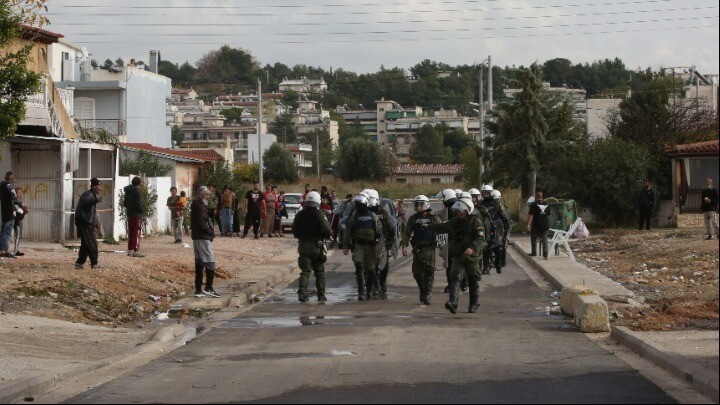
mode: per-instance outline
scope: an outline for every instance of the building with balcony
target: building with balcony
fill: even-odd
[[[136,66],[128,65],[117,71],[93,69],[85,80],[63,81],[58,83],[59,88],[74,88],[74,107],[75,117],[82,131],[89,133],[103,133],[131,143],[147,143],[161,147],[171,147],[171,129],[167,122],[167,101],[171,96],[171,82],[169,78]]]
[[[292,121],[299,137],[304,137],[318,130],[327,131],[334,146],[338,146],[339,142],[339,126],[337,122],[330,119],[330,112],[327,110],[322,110],[317,102],[305,100],[298,103],[298,108],[292,117]],[[307,139],[308,142],[313,139]]]
[[[24,238],[30,240],[47,241],[64,243],[75,238],[74,212],[79,196],[88,189],[90,178],[97,177],[105,184],[104,201],[98,205],[99,217],[107,235],[118,240],[124,228],[115,209],[117,192],[116,181],[118,170],[117,147],[112,144],[83,140],[73,124],[72,115],[72,89],[61,90],[52,79],[54,74],[67,77],[74,68],[67,70],[57,69],[58,65],[52,57],[51,47],[59,43],[63,36],[43,29],[23,25],[20,39],[5,49],[0,49],[0,55],[6,51],[15,51],[26,46],[30,46],[30,56],[27,66],[28,70],[40,74],[43,79],[40,91],[26,99],[26,118],[20,122],[15,134],[0,148],[0,172],[13,171],[15,175],[15,186],[23,191],[25,202],[31,207],[32,213],[25,220]],[[51,64],[56,68],[51,71]]]
[[[316,79],[309,79],[306,77],[302,77],[299,79],[292,79],[284,78],[282,82],[279,85],[279,92],[292,91],[302,94],[319,93],[327,92],[328,88],[327,84],[324,80],[324,78]]]

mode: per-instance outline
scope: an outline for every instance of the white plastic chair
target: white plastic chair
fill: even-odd
[[[563,245],[567,253],[572,260],[575,261],[575,258],[573,254],[569,244],[569,240],[582,222],[582,218],[577,218],[567,231],[560,230],[556,229],[550,229],[553,233],[552,237],[548,243],[548,251],[550,252],[554,251],[556,245]]]

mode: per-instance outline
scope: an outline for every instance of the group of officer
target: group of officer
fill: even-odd
[[[430,305],[435,269],[436,249],[441,247],[441,254],[445,260],[448,300],[444,305],[452,314],[457,313],[460,292],[468,289],[470,297],[469,313],[477,312],[481,274],[488,274],[493,266],[499,274],[504,265],[509,222],[499,191],[486,184],[479,190],[474,188],[468,191],[446,189],[438,194],[445,208],[439,214],[444,217],[444,221],[431,210],[429,197],[420,194],[413,199],[415,213],[407,220],[400,243],[404,257],[408,255],[408,246],[412,246],[413,259],[412,273],[420,291],[420,303]],[[355,196],[342,219],[344,255],[352,253],[358,291],[358,301],[387,298],[387,277],[389,269],[390,249],[395,244],[396,232],[390,211],[382,206],[379,194],[375,189],[366,189]],[[302,272],[299,280],[298,297],[301,302],[309,301],[307,289],[311,272],[315,272],[318,302],[326,301],[325,292],[324,263],[327,257],[323,240],[330,238],[331,228],[319,211],[320,195],[312,191],[306,197],[305,208],[296,215],[293,225],[294,236],[299,239],[299,266]],[[442,234],[448,234],[448,244],[442,243]]]

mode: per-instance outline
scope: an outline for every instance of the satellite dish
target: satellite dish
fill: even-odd
[[[87,58],[89,55],[89,54],[88,50],[84,47],[81,48],[82,56],[83,58]]]

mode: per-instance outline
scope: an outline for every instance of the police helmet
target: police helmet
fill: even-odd
[[[422,212],[427,210],[430,209],[429,200],[429,198],[424,195],[417,195],[413,200],[414,206],[416,211],[418,212]]]
[[[380,197],[378,192],[374,189],[368,189],[369,193],[368,197],[369,201],[369,206],[372,207],[378,206],[380,202]]]
[[[476,188],[472,188],[467,192],[472,196],[477,196],[481,195],[481,191]]]
[[[492,191],[492,194],[493,198],[498,200],[502,198],[501,192],[498,190],[496,189]]]
[[[305,202],[305,206],[308,207],[316,208],[320,206],[321,202],[321,198],[319,193],[315,191],[310,191],[306,196]]]
[[[469,196],[464,196],[459,198],[451,208],[454,211],[459,212],[463,211],[470,215],[474,210],[474,204]]]
[[[441,191],[437,198],[441,198],[444,202],[446,202],[452,199],[456,198],[456,194],[454,190],[449,188],[442,191]]]

